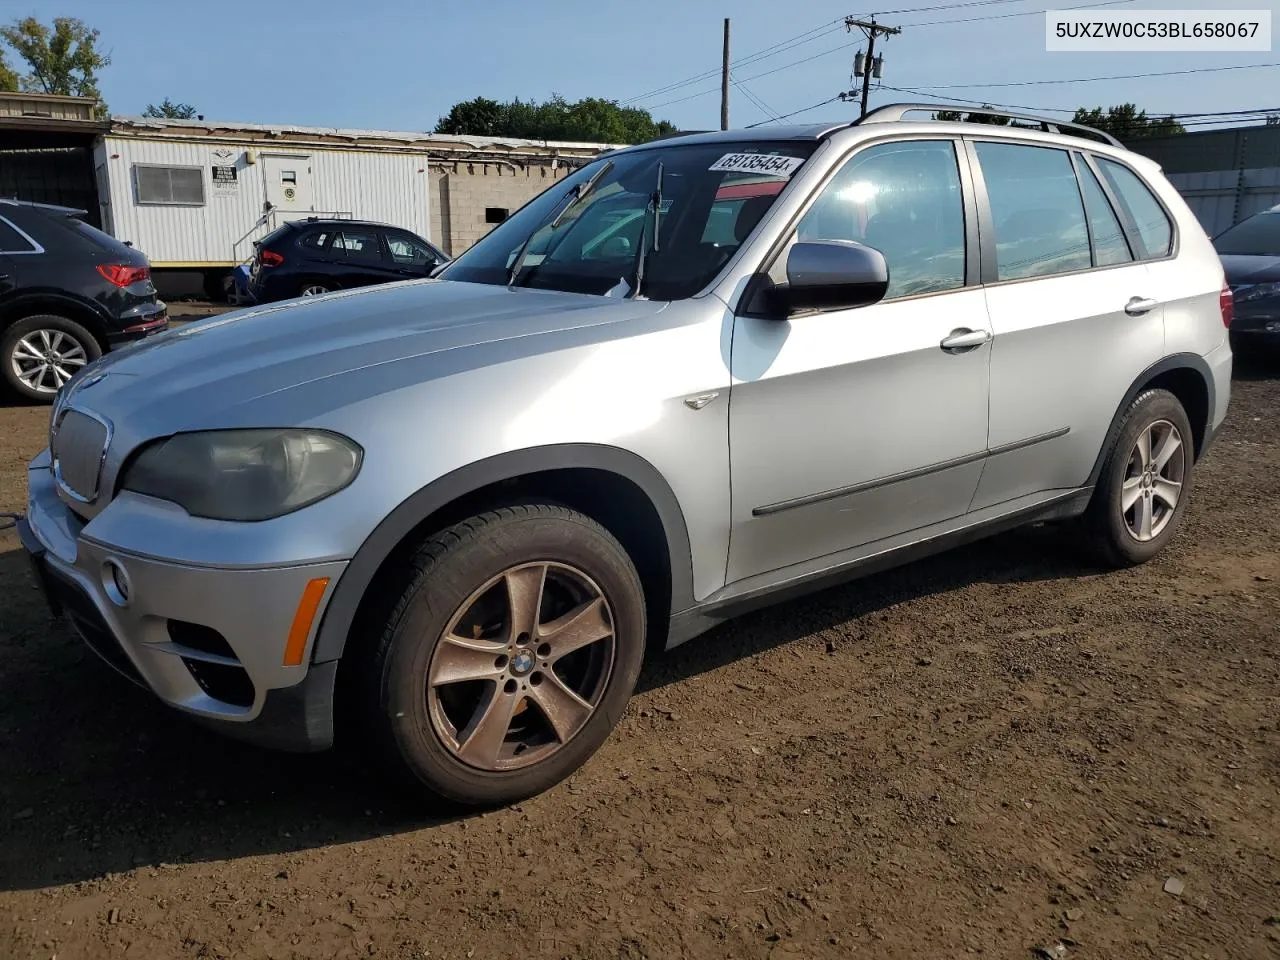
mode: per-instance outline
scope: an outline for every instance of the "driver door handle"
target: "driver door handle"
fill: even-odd
[[[1140,316],[1145,314],[1156,308],[1159,305],[1157,300],[1148,298],[1135,297],[1129,300],[1124,309],[1126,314],[1130,316]]]
[[[982,345],[991,339],[990,332],[983,330],[974,330],[966,328],[962,328],[953,331],[950,335],[941,341],[940,346],[944,351],[953,352],[965,351]]]

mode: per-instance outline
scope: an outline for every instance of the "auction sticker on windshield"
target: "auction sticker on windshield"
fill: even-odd
[[[709,171],[724,171],[762,173],[785,178],[789,178],[799,166],[803,164],[804,158],[775,154],[729,153],[722,157],[709,167]]]

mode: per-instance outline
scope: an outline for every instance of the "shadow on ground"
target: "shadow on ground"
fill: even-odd
[[[0,554],[0,596],[4,597],[0,647],[0,831],[0,889],[27,889],[83,880],[140,866],[209,861],[305,849],[427,827],[441,822],[402,804],[389,804],[379,782],[357,758],[343,752],[305,756],[272,753],[226,739],[197,727],[114,674],[46,612],[20,549]],[[1004,582],[1056,579],[1088,572],[1068,560],[1055,530],[1036,528],[1009,534],[887,574],[839,587],[728,623],[669,654],[655,656],[641,677],[641,690],[659,688],[899,602],[956,589],[975,581]]]

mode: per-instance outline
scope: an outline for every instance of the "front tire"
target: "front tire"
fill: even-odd
[[[10,388],[24,399],[48,403],[52,401],[59,388],[84,366],[101,356],[101,347],[91,333],[78,323],[58,315],[37,315],[14,322],[0,336],[0,372]]]
[[[1166,390],[1152,389],[1137,396],[1126,412],[1104,465],[1084,520],[1090,546],[1098,557],[1109,566],[1124,567],[1142,564],[1161,551],[1176,534],[1189,500],[1194,462],[1194,434],[1185,410],[1176,397]]]
[[[455,805],[488,806],[509,803],[540,792],[566,778],[595,752],[619,720],[636,683],[643,657],[646,625],[644,594],[635,568],[616,538],[590,518],[561,506],[531,503],[479,514],[432,537],[414,555],[407,585],[398,593],[378,643],[367,660],[361,697],[371,733],[392,773]]]

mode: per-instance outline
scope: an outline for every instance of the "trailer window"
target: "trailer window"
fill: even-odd
[[[203,169],[199,167],[174,167],[143,164],[134,164],[137,204],[204,205],[205,199]]]

